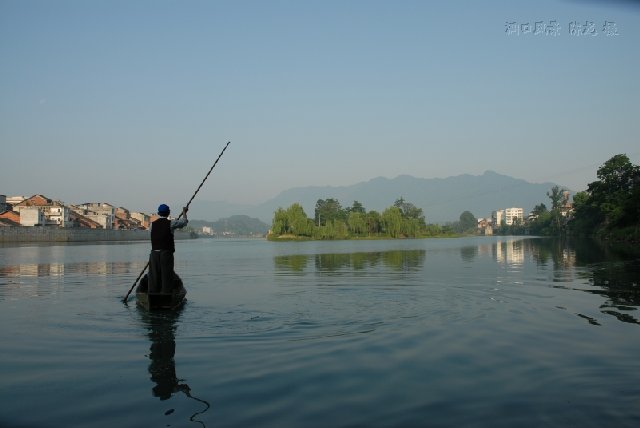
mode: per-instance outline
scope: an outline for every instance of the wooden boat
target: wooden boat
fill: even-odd
[[[176,275],[172,293],[148,293],[148,277],[145,275],[136,290],[136,301],[137,305],[147,310],[174,310],[179,308],[186,300],[186,296],[187,292],[183,285],[181,278]]]

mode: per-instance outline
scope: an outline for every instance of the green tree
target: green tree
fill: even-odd
[[[435,224],[427,224],[423,232],[426,236],[437,236],[443,234],[442,228],[439,225]]]
[[[478,224],[477,219],[470,211],[464,211],[460,216],[458,225],[459,231],[463,233],[468,232],[475,232]]]
[[[287,212],[283,208],[279,207],[276,211],[273,218],[271,230],[273,234],[278,235],[289,233],[290,231]]]
[[[370,210],[366,215],[366,224],[367,230],[369,235],[379,235],[382,230],[382,223],[380,214],[374,210]]]
[[[564,220],[560,209],[562,206],[564,191],[564,189],[557,185],[554,185],[548,193],[547,191],[547,195],[550,199],[552,208],[550,213],[551,219],[552,234],[560,234]]]
[[[597,171],[598,181],[593,182],[588,185],[588,191],[590,195],[590,203],[599,209],[605,217],[604,221],[606,226],[624,225],[637,222],[638,204],[638,188],[640,184],[640,170],[638,166],[632,164],[624,153],[614,156],[602,165]]]
[[[332,222],[335,220],[346,220],[346,214],[338,200],[331,198],[326,200],[320,199],[316,202],[314,219],[314,223],[319,226]]]
[[[413,218],[403,218],[401,228],[401,234],[407,237],[415,238],[419,235],[424,228],[421,223],[419,219]]]
[[[538,216],[548,211],[546,206],[544,203],[540,203],[533,208],[532,213],[534,216]]]
[[[591,235],[599,226],[604,220],[604,216],[600,209],[591,202],[591,197],[587,191],[582,191],[575,194],[573,198],[573,205],[574,213],[570,223],[572,233],[580,235]]]
[[[534,235],[543,236],[552,234],[551,225],[551,213],[546,210],[542,211],[539,211],[529,224],[529,230],[530,234]]]
[[[406,218],[414,218],[420,220],[420,219],[424,222],[423,210],[417,207],[413,204],[404,200],[405,199],[401,197],[395,201],[394,206],[400,209],[402,216]]]
[[[597,180],[589,184],[586,192],[580,192],[574,196],[574,212],[569,225],[572,233],[583,235],[595,235],[616,236],[623,239],[640,239],[640,167],[631,163],[625,154],[614,155],[597,170]]]
[[[355,235],[360,236],[364,234],[367,230],[366,214],[358,211],[350,211],[347,223],[350,231]]]
[[[333,234],[332,239],[345,239],[349,236],[347,224],[342,220],[338,219],[333,221]]]
[[[400,233],[408,237],[416,237],[423,233],[426,228],[426,221],[422,209],[417,207],[413,204],[405,200],[401,197],[395,201],[393,207],[399,209],[402,219]]]
[[[555,185],[551,188],[551,192],[547,192],[547,196],[550,198],[552,206],[552,210],[559,210],[561,206],[562,202],[564,189],[557,185]]]
[[[387,235],[393,238],[397,238],[401,236],[402,228],[402,211],[396,206],[385,209],[382,214],[381,217],[383,228]]]
[[[274,214],[271,230],[274,235],[293,234],[297,236],[312,236],[313,232],[313,224],[312,220],[308,218],[301,205],[297,203],[293,203],[288,209],[278,208]]]
[[[312,236],[313,228],[313,224],[308,218],[302,207],[299,203],[294,203],[287,209],[286,213],[290,230],[290,232],[298,236]]]
[[[347,208],[347,212],[350,213],[354,213],[366,214],[366,211],[364,207],[360,202],[356,201],[354,201],[351,207]]]

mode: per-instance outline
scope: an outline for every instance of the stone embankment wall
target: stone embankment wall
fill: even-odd
[[[95,229],[68,228],[46,227],[0,227],[0,242],[88,242],[111,241],[146,241],[150,240],[150,232],[146,230],[117,230]],[[191,239],[190,232],[175,231],[175,239]]]

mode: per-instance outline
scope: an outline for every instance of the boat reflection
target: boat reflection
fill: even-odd
[[[175,338],[178,322],[182,310],[170,311],[148,311],[138,308],[151,343],[149,353],[150,362],[148,368],[150,378],[153,383],[152,395],[163,401],[169,399],[173,394],[182,393],[189,398],[202,404],[204,408],[190,416],[190,421],[197,423],[205,428],[205,424],[197,417],[209,410],[210,404],[206,401],[192,395],[191,389],[184,379],[177,378],[175,363],[176,344]]]

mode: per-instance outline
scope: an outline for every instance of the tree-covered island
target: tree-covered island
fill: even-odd
[[[631,163],[626,154],[618,154],[606,161],[597,171],[597,180],[589,184],[587,190],[576,193],[573,197],[572,209],[567,210],[567,193],[564,188],[556,185],[547,192],[550,202],[550,209],[543,203],[536,205],[525,222],[516,222],[513,226],[496,225],[495,233],[500,234],[556,236],[565,235],[594,237],[635,242],[640,241],[640,167]],[[268,238],[274,240],[299,239],[350,239],[419,238],[463,235],[477,233],[476,219],[470,211],[464,211],[457,222],[445,225],[427,224],[422,209],[400,197],[381,213],[373,210],[367,211],[361,203],[355,200],[350,207],[343,208],[337,199],[319,199],[316,204],[313,218],[309,218],[300,204],[294,203],[289,208],[276,210]]]
[[[315,205],[314,218],[309,218],[300,204],[296,202],[286,209],[280,208],[276,210],[268,238],[272,240],[301,239],[365,239],[388,238],[412,238],[446,236],[454,236],[452,227],[433,224],[427,224],[422,210],[411,203],[401,198],[397,199],[393,205],[387,208],[381,213],[374,210],[367,211],[361,203],[355,200],[350,207],[343,208],[338,200],[330,198],[325,200],[320,198]]]

